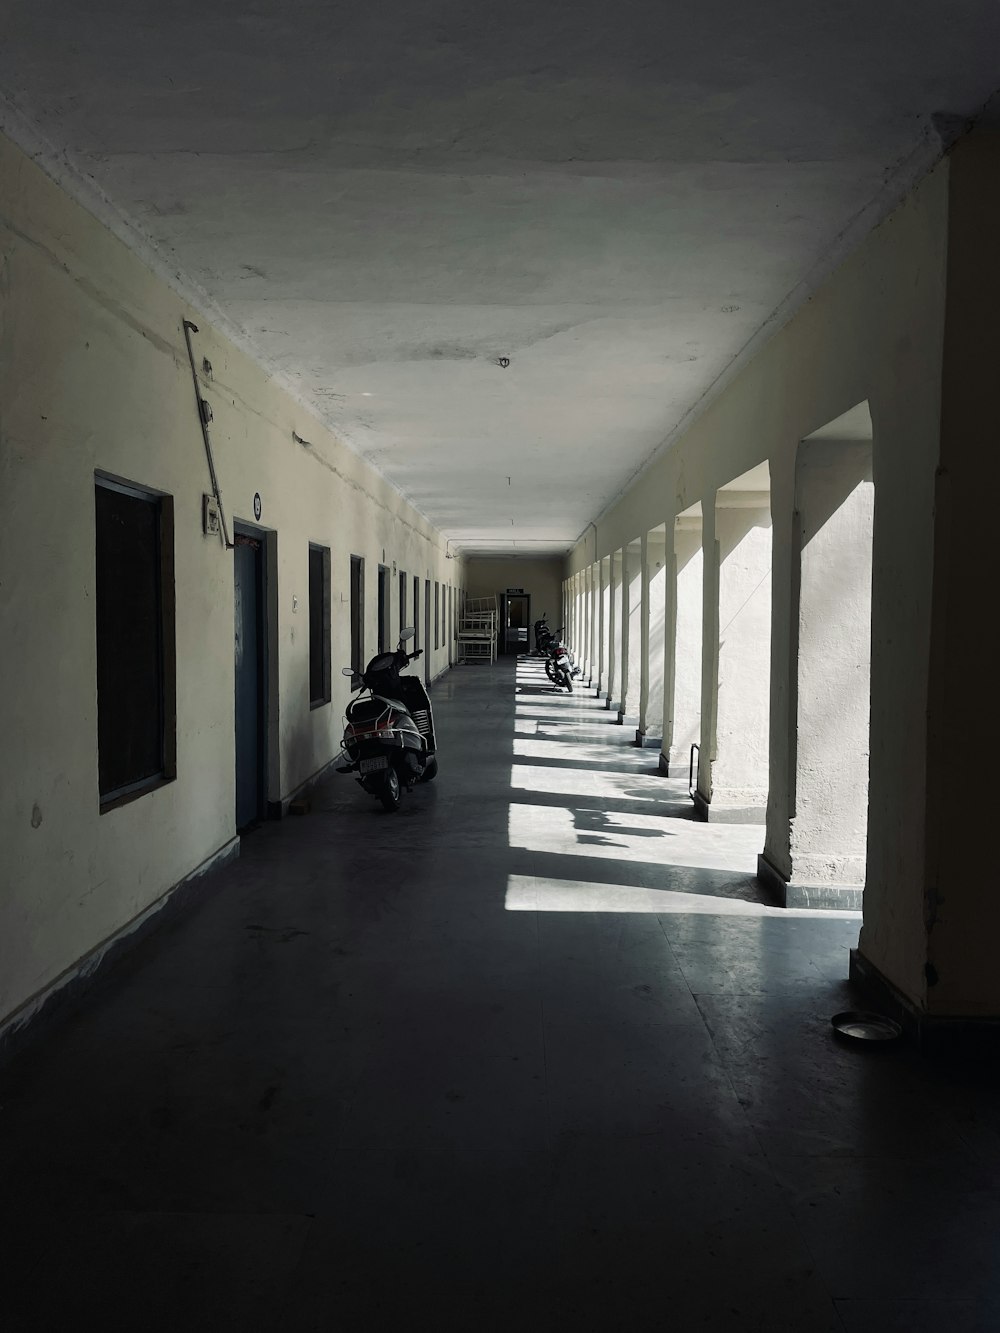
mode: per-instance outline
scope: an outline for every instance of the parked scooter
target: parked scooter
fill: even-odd
[[[556,683],[555,664],[555,653],[553,649],[559,650],[561,644],[562,626],[549,634],[545,647],[545,660],[544,665],[546,674],[552,683]]]
[[[387,812],[398,809],[403,790],[436,777],[438,767],[432,710],[425,687],[417,676],[402,677],[399,672],[422,654],[422,649],[408,655],[402,646],[416,634],[412,626],[402,630],[397,651],[376,655],[369,663],[357,687],[362,693],[348,705],[342,747],[348,763],[338,768],[341,773],[357,773],[360,786],[379,799]],[[345,676],[354,675],[352,668],[342,668]]]
[[[547,624],[547,613],[543,613],[542,617],[533,624],[535,645],[534,649],[535,655],[544,655],[553,636],[551,631]]]
[[[580,669],[575,663],[575,657],[562,640],[562,626],[553,633],[548,645],[545,666],[546,674],[557,688],[564,687],[569,693],[573,692],[573,679],[580,674]]]

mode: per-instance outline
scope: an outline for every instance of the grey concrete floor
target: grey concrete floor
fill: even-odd
[[[751,876],[762,830],[694,822],[684,784],[656,775],[656,752],[637,750],[594,697],[554,695],[534,663],[460,666],[434,687],[441,776],[387,816],[346,777],[318,789],[309,816],[263,827],[245,839],[241,861],[206,879],[197,906],[136,948],[74,1015],[0,1074],[0,1211],[4,1330],[622,1329],[709,1330],[713,1333],[983,1333],[1000,1329],[1000,1094],[993,1072],[932,1066],[905,1048],[857,1052],[833,1041],[828,1017],[854,1000],[845,978],[859,918],[780,911],[763,903]]]

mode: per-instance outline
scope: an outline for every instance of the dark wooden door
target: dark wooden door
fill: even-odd
[[[263,817],[265,796],[264,657],[263,586],[263,543],[257,539],[237,533],[234,554],[235,624],[235,737],[236,759],[236,827],[242,830]]]

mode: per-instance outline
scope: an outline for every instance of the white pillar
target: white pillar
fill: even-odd
[[[611,557],[603,557],[599,563],[598,637],[599,673],[597,684],[598,697],[607,693],[610,652],[610,611],[611,589]]]
[[[589,566],[589,595],[588,599],[589,611],[588,676],[588,684],[593,687],[599,674],[599,635],[598,631],[600,576],[600,567],[596,563]]]

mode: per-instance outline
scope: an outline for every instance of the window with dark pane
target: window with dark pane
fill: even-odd
[[[171,514],[167,498],[98,479],[95,486],[97,688],[98,700],[98,763],[100,796],[102,805],[141,791],[173,775],[173,701],[167,697],[167,645],[172,649],[172,600],[167,608],[165,594],[165,555],[172,555],[172,544],[163,529]],[[172,565],[168,575],[172,598]],[[170,626],[165,626],[165,613],[169,610]]]

